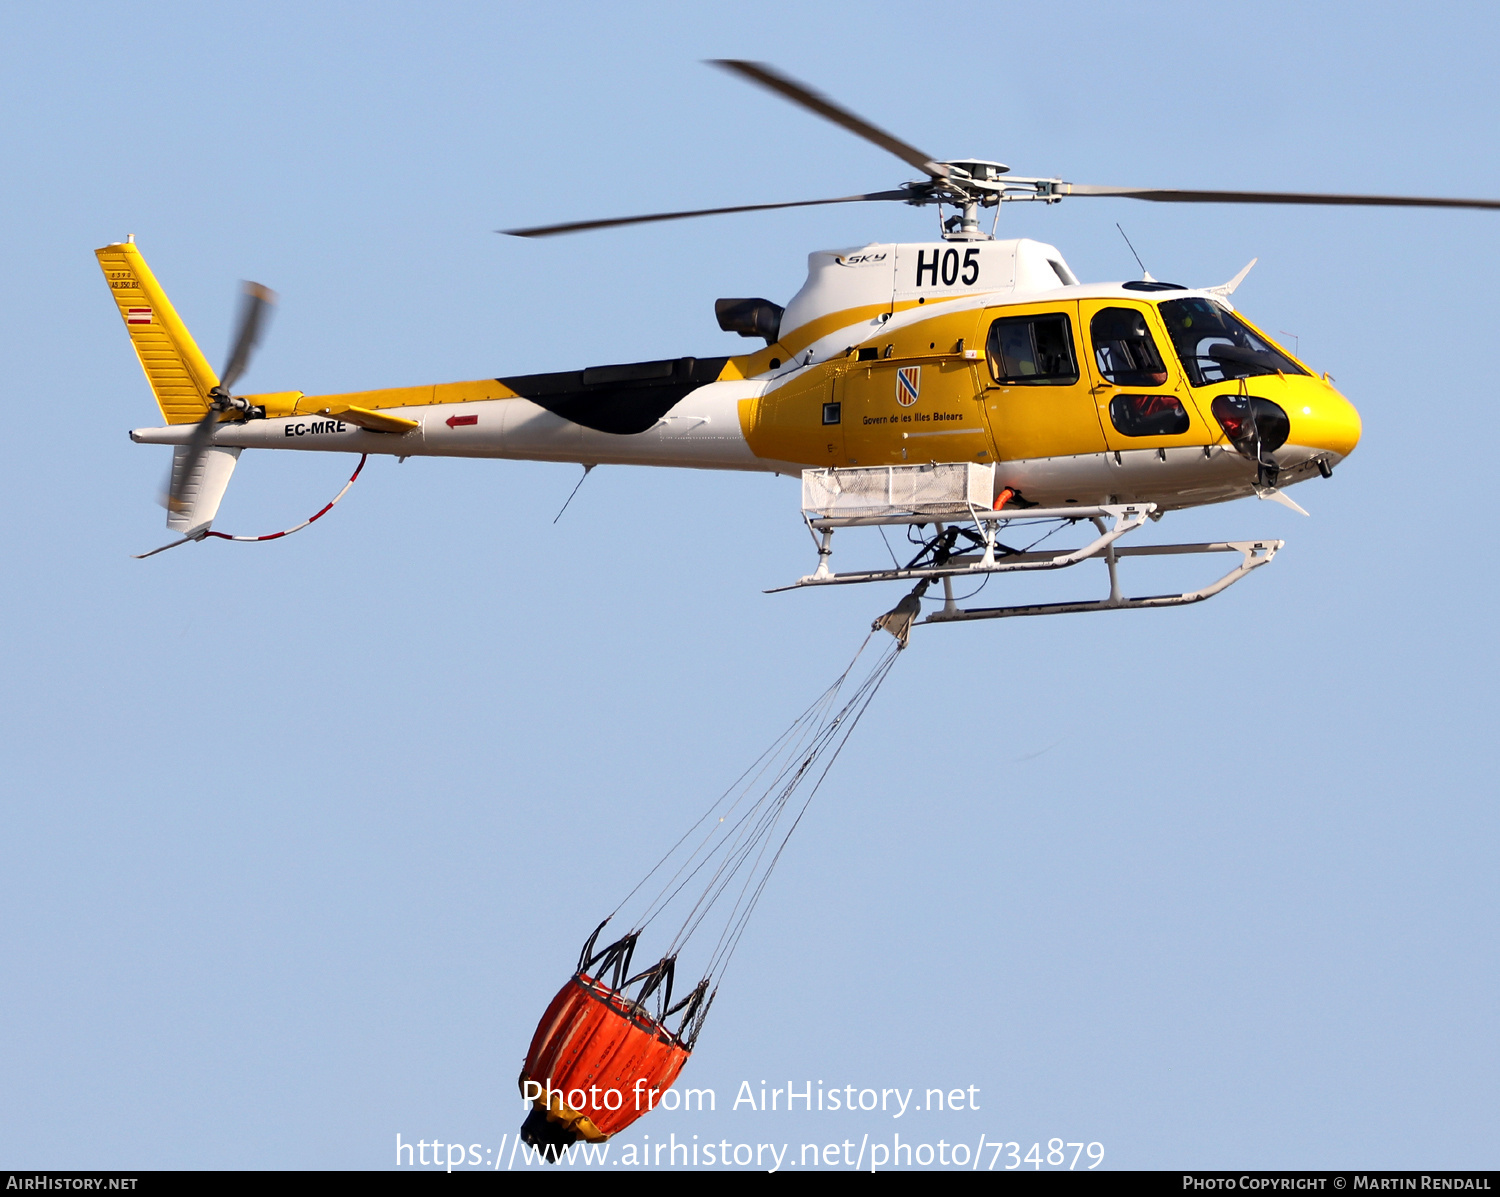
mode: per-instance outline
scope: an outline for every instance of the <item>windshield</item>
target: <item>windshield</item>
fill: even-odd
[[[1163,301],[1158,306],[1177,353],[1194,386],[1214,384],[1237,378],[1278,373],[1302,375],[1306,372],[1272,344],[1257,335],[1222,306],[1201,297]]]

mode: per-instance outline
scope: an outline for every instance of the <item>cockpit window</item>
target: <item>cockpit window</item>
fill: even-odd
[[[1074,354],[1068,317],[1060,313],[998,319],[991,326],[988,339],[987,352],[992,375],[997,383],[1031,385],[1072,385],[1078,381],[1079,373]]]
[[[1089,327],[1098,369],[1103,378],[1116,385],[1132,387],[1156,387],[1167,383],[1167,371],[1141,312],[1133,308],[1111,307],[1102,309],[1094,315]]]
[[[1258,336],[1226,309],[1208,299],[1188,298],[1161,302],[1159,308],[1178,355],[1194,386],[1212,385],[1239,378],[1277,373],[1302,375],[1306,372],[1272,344]]]

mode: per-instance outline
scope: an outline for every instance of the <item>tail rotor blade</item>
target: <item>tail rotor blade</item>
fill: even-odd
[[[247,281],[243,285],[243,295],[233,348],[219,383],[221,389],[227,394],[247,367],[251,355],[260,337],[270,310],[276,301],[276,294],[261,284]]]

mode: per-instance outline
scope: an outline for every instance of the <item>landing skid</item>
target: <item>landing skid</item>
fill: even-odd
[[[943,608],[919,622],[936,623],[1023,616],[1181,606],[1206,600],[1226,589],[1255,569],[1270,562],[1285,543],[1281,540],[1222,542],[1112,548],[1105,551],[1110,581],[1110,596],[1101,600],[976,608],[959,608],[952,598],[952,575],[943,578],[945,603]],[[1241,562],[1211,584],[1195,590],[1173,594],[1125,597],[1120,590],[1117,562],[1121,557],[1209,553],[1240,552]]]
[[[943,623],[1022,616],[1182,606],[1209,599],[1272,559],[1285,543],[1280,540],[1233,541],[1121,547],[1117,542],[1144,526],[1157,510],[1155,504],[1138,504],[987,510],[961,500],[943,513],[893,510],[845,515],[817,514],[804,508],[804,517],[819,554],[818,568],[792,585],[767,591],[772,594],[807,587],[889,581],[917,581],[911,599],[920,600],[934,581],[943,583],[944,607],[918,621],[915,601],[904,604],[905,623]],[[960,607],[953,597],[953,580],[998,574],[1059,570],[1100,558],[1107,564],[1109,596],[1092,600],[975,608]],[[1130,597],[1121,590],[1119,563],[1124,558],[1186,555],[1236,552],[1240,559],[1232,569],[1208,585],[1184,592]],[[918,530],[919,552],[905,566],[838,573],[830,568],[834,531],[852,527],[901,527]],[[1001,542],[1001,533],[1041,528],[1051,522],[1056,532],[1078,524],[1091,525],[1095,535],[1081,547],[1059,550],[1015,549]]]

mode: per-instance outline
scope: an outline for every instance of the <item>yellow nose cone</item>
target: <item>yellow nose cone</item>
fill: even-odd
[[[1264,386],[1258,388],[1283,407],[1289,417],[1290,431],[1287,444],[1333,454],[1342,459],[1352,452],[1360,439],[1362,425],[1358,410],[1325,379],[1311,376],[1285,377],[1275,389]]]
[[[1323,393],[1312,402],[1304,404],[1293,418],[1293,432],[1297,434],[1301,422],[1306,421],[1305,443],[1317,448],[1338,454],[1340,458],[1347,457],[1359,442],[1362,430],[1362,422],[1356,407],[1327,381],[1322,383]]]

